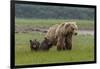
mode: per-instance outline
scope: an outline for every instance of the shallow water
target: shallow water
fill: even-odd
[[[79,30],[78,33],[80,35],[94,35],[94,31],[92,30]]]

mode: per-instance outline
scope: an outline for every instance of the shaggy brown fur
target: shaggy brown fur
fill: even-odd
[[[71,49],[72,49],[72,35],[77,33],[76,30],[78,29],[76,24],[74,23],[76,22],[67,22],[60,24],[58,26],[58,24],[51,27],[50,28],[47,33],[45,37],[51,41],[51,43],[54,43],[52,44],[57,46],[57,50]],[[70,33],[70,34],[69,35],[69,33]]]
[[[65,36],[65,49],[70,50],[72,49],[72,35],[74,34],[71,33]]]
[[[50,49],[52,47],[52,43],[46,38],[43,38],[45,39],[41,42],[40,47],[39,49],[42,50],[46,51]]]

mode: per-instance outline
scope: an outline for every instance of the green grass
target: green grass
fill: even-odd
[[[15,20],[16,24],[16,26],[23,27],[46,27],[47,28],[55,24],[59,24],[67,21],[72,21],[77,22],[78,28],[80,29],[93,30],[94,28],[94,21],[92,20],[78,20],[72,19],[68,20],[60,19],[20,19],[16,18]]]
[[[25,64],[23,65],[34,64],[41,64],[56,63],[70,62],[74,62],[89,61],[93,61],[94,59],[94,39],[92,35],[82,35],[74,36],[73,39],[73,49],[70,51],[66,50],[68,51],[58,51],[56,50],[56,46],[54,46],[54,47],[49,50],[51,51],[43,52],[40,51],[36,52],[31,52],[29,45],[29,40],[31,39],[35,39],[35,38],[40,41],[42,41],[44,36],[44,34],[42,33],[19,33],[15,34],[15,41],[16,39],[15,47],[15,64],[17,65],[21,65]]]

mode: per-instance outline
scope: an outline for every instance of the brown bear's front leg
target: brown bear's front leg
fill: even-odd
[[[72,48],[72,34],[68,34],[65,38],[65,46],[67,50],[71,50]]]
[[[58,52],[59,50],[63,50],[65,47],[65,39],[63,37],[59,37],[57,41],[57,48]]]

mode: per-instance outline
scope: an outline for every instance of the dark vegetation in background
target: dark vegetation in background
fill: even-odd
[[[83,19],[90,20],[94,19],[94,9],[92,8],[82,8],[74,7],[70,7],[64,6],[66,7],[56,6],[52,6],[38,5],[34,5],[20,4],[16,4],[15,9],[15,14],[16,12],[15,16],[18,18],[28,18],[43,19]]]

